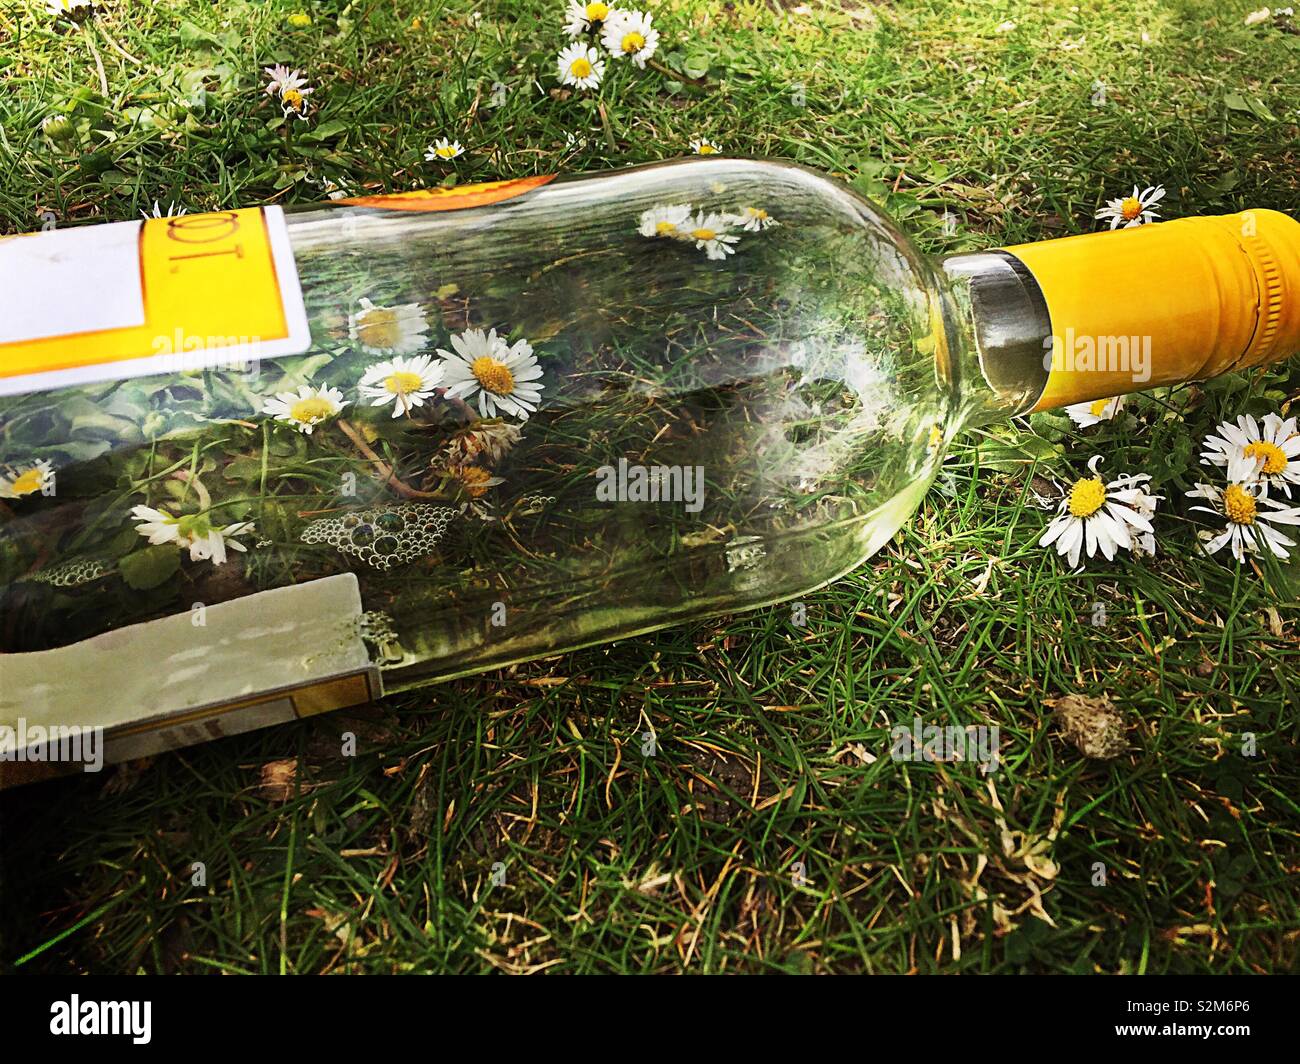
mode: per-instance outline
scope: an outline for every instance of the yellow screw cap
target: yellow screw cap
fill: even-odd
[[[1189,380],[1196,380],[1284,359],[1300,350],[1300,222],[1273,210],[1248,210],[1237,214],[1177,220],[1006,248],[1032,272],[1043,293],[1051,320],[1051,373],[1036,411]]]

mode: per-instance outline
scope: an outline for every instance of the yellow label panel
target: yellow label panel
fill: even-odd
[[[122,223],[0,239],[0,275],[13,282],[0,287],[0,317],[11,323],[0,331],[0,395],[45,390],[66,385],[192,369],[306,351],[311,339],[282,210],[268,207]]]

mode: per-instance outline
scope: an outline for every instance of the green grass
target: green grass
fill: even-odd
[[[1273,972],[1297,967],[1300,649],[1297,569],[1198,559],[1180,493],[1193,483],[1198,439],[1223,417],[1277,408],[1300,397],[1300,368],[1284,367],[1135,403],[1136,418],[1079,434],[1049,417],[963,440],[915,522],[867,567],[806,600],[806,626],[786,606],[705,622],[390,699],[377,706],[190,749],[111,776],[56,783],[0,795],[0,960],[23,971],[938,971]],[[1241,24],[1248,4],[1179,3],[1010,5],[936,0],[873,6],[672,3],[654,6],[665,62],[708,71],[704,87],[671,87],[660,73],[620,70],[604,91],[608,123],[579,98],[555,99],[552,57],[561,42],[559,3],[119,3],[101,19],[130,62],[95,29],[110,96],[104,100],[89,45],[21,4],[0,9],[0,232],[38,229],[47,210],[63,224],[134,217],[156,199],[200,209],[320,200],[325,178],[355,188],[410,188],[453,172],[421,161],[425,144],[444,134],[467,145],[458,180],[625,165],[684,153],[702,135],[737,153],[780,155],[845,176],[888,207],[932,254],[1084,231],[1100,201],[1134,184],[1165,183],[1166,217],[1300,204],[1300,34]],[[1029,490],[1079,473],[1091,453],[1108,454],[1107,469],[1148,470],[1169,500],[1157,560],[1094,565],[1078,576],[1033,544],[1046,519]],[[999,724],[1005,762],[990,784],[972,764],[898,763],[888,757],[890,724]],[[1106,691],[1129,718],[1132,752],[1111,763],[1086,761],[1057,735],[1046,700]],[[287,140],[260,88],[260,68],[278,60],[309,69],[320,112]],[[79,143],[56,151],[39,132],[52,111],[73,116]],[[287,797],[260,786],[263,764],[289,759],[297,774]],[[340,758],[340,732],[357,733],[360,756]],[[495,79],[512,87],[502,107],[487,107]],[[308,10],[313,26],[291,31],[284,18]],[[1244,733],[1257,736],[1258,757],[1240,756]],[[207,886],[191,885],[193,862],[206,864]]]

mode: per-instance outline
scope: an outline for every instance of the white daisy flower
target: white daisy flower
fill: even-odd
[[[734,253],[734,246],[739,238],[729,231],[730,221],[727,216],[715,213],[706,214],[702,211],[687,223],[686,239],[693,240],[697,249],[705,250],[708,258],[712,260],[721,260]]]
[[[188,213],[186,208],[174,202],[169,202],[165,212],[161,208],[159,201],[155,199],[152,212],[140,211],[143,219],[161,219],[179,217]]]
[[[318,388],[305,383],[295,392],[289,391],[278,393],[266,402],[261,412],[281,421],[292,425],[304,434],[310,435],[316,426],[340,413],[346,403],[342,392],[334,388]]]
[[[500,420],[477,421],[471,428],[462,430],[453,436],[445,446],[443,453],[446,466],[457,467],[472,464],[482,456],[490,466],[498,465],[522,437],[521,430],[516,426]]]
[[[333,200],[348,198],[351,194],[346,188],[327,177],[322,183],[322,187],[328,199]]]
[[[708,139],[693,139],[690,143],[690,147],[695,154],[704,155],[720,154],[722,150],[720,146]]]
[[[570,0],[566,13],[565,33],[571,37],[577,37],[585,33],[596,31],[609,19],[617,13],[617,9],[599,0],[587,4],[579,0]]]
[[[543,385],[536,383],[543,375],[530,343],[522,339],[510,346],[492,330],[469,329],[450,338],[454,352],[438,349],[444,363],[447,398],[469,399],[477,392],[479,413],[485,418],[496,416],[498,410],[523,420],[536,410]]]
[[[359,343],[364,351],[374,354],[408,354],[418,351],[427,344],[425,333],[430,326],[421,304],[413,303],[390,306],[377,306],[367,298],[363,297],[359,300],[361,309],[349,315],[349,337]]]
[[[1202,464],[1227,468],[1229,481],[1248,483],[1258,481],[1291,497],[1291,485],[1300,485],[1300,432],[1295,416],[1284,420],[1276,413],[1263,416],[1262,425],[1249,415],[1238,416],[1235,425],[1227,421],[1218,426],[1218,435],[1211,434],[1203,441]]]
[[[575,42],[560,52],[558,58],[558,76],[562,84],[575,86],[580,89],[595,89],[601,82],[605,68],[605,63],[596,49],[582,42]]]
[[[780,224],[776,219],[772,218],[765,209],[745,205],[738,214],[729,216],[733,223],[748,231],[760,231]]]
[[[65,17],[77,22],[81,22],[92,15],[94,6],[91,0],[45,0],[46,10],[52,15],[59,17]]]
[[[611,14],[604,24],[601,35],[602,43],[614,59],[629,57],[638,68],[644,69],[646,62],[656,51],[660,33],[652,27],[652,15],[633,10],[626,11],[620,10]]]
[[[270,80],[264,90],[267,96],[282,95],[285,90],[299,90],[307,88],[307,79],[301,71],[296,69],[291,69],[282,64],[264,68],[264,72]]]
[[[1065,408],[1065,412],[1078,427],[1086,427],[1114,419],[1124,406],[1125,397],[1118,396],[1069,405]]]
[[[449,142],[446,137],[438,139],[436,143],[428,146],[424,157],[426,161],[450,161],[462,155],[465,150],[458,140]]]
[[[0,472],[0,498],[17,499],[40,493],[44,493],[54,478],[53,464],[46,460],[36,460],[32,465],[10,469],[9,473]]]
[[[359,382],[359,389],[363,397],[372,400],[371,406],[378,407],[392,402],[394,407],[392,417],[396,418],[425,402],[442,382],[444,371],[442,363],[433,361],[432,356],[425,354],[409,358],[400,356],[369,368]]]
[[[1219,534],[1205,529],[1197,534],[1206,554],[1213,554],[1226,545],[1230,545],[1234,557],[1239,564],[1245,562],[1245,553],[1258,553],[1261,546],[1266,546],[1277,558],[1285,560],[1290,556],[1285,548],[1295,546],[1295,541],[1281,533],[1270,522],[1293,525],[1300,524],[1300,507],[1288,508],[1262,495],[1266,488],[1261,484],[1230,483],[1225,489],[1199,482],[1187,495],[1191,498],[1204,498],[1212,503],[1210,507],[1194,506],[1189,510],[1205,512],[1226,519],[1226,525]]]
[[[639,219],[638,231],[643,237],[668,237],[685,238],[684,229],[691,218],[691,207],[688,203],[679,205],[657,205],[642,212]]]
[[[188,548],[191,560],[198,561],[209,559],[218,565],[226,563],[228,548],[243,552],[248,548],[235,537],[255,531],[253,522],[242,522],[215,527],[207,513],[175,516],[165,511],[138,504],[130,511],[138,523],[136,531],[153,545],[174,542],[183,548]]]
[[[1158,220],[1158,212],[1153,208],[1162,200],[1166,193],[1163,186],[1148,187],[1140,193],[1135,184],[1131,196],[1109,200],[1106,206],[1098,210],[1094,217],[1099,220],[1109,220],[1111,231],[1119,227],[1131,228]]]
[[[1049,524],[1039,542],[1042,547],[1055,543],[1058,555],[1067,556],[1070,567],[1078,567],[1081,550],[1093,558],[1098,548],[1108,561],[1113,559],[1118,548],[1133,550],[1135,532],[1149,534],[1153,537],[1138,546],[1148,554],[1154,551],[1153,529],[1150,520],[1161,497],[1151,495],[1145,489],[1149,474],[1125,475],[1105,484],[1096,471],[1102,457],[1096,455],[1087,464],[1092,477],[1079,479],[1060,502],[1058,514]]]
[[[310,104],[306,98],[315,91],[313,87],[309,86],[305,75],[297,69],[290,69],[281,64],[263,69],[269,79],[265,91],[268,96],[278,96],[285,117],[291,116],[305,120],[308,116]]]

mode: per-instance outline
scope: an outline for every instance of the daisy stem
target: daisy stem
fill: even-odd
[[[439,499],[443,497],[437,493],[420,491],[411,487],[396,477],[394,469],[382,460],[348,421],[340,418],[337,423],[340,428],[349,438],[357,448],[375,467],[380,474],[384,482],[406,498],[425,499]]]
[[[109,91],[105,71],[100,54],[92,38],[83,25],[79,29],[94,59],[98,74],[102,96],[107,102],[109,95]]]
[[[197,476],[188,470],[179,470],[172,474],[173,478],[193,488],[200,504],[200,512],[207,512],[211,507],[211,498],[210,494]]]
[[[597,106],[606,142],[611,151],[617,152],[618,148],[612,129],[610,121],[603,101],[598,101]]]
[[[120,55],[129,62],[137,66],[143,66],[142,61],[129,53],[120,45],[101,22],[96,22],[97,27],[102,34],[109,45]]]

